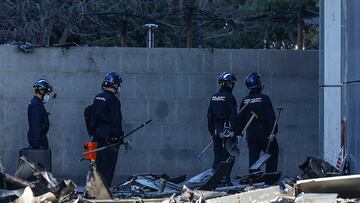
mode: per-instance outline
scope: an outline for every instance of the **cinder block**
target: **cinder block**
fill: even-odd
[[[63,149],[59,150],[53,149],[52,152],[53,157],[52,160],[54,175],[65,176],[68,174],[71,175],[75,175],[81,176],[85,178],[88,170],[88,166],[89,162],[87,161],[80,161],[81,157],[82,159],[81,153],[84,152],[80,149],[75,150],[74,148],[73,150],[67,149]]]
[[[197,160],[195,151],[191,150],[176,150],[176,163],[177,173],[180,174],[185,174],[189,176],[189,178],[194,175],[198,174],[204,171],[202,168],[202,165],[203,163]]]
[[[121,64],[121,50],[123,50],[119,47],[91,47],[86,53],[83,60],[85,60],[88,65],[88,71],[91,72],[107,73],[112,72],[121,72],[122,69]],[[69,54],[72,56],[77,55],[73,54]],[[67,64],[67,66],[71,66],[71,64]],[[72,60],[66,60],[69,61],[74,61]],[[84,71],[86,72],[86,68]]]
[[[100,62],[96,62],[95,56],[99,53],[96,49],[91,49],[87,48],[83,49],[74,47],[69,49],[53,49],[51,58],[55,59],[46,67],[51,71],[56,72],[98,72],[104,66]],[[38,54],[45,55],[45,53],[40,53]],[[47,66],[43,63],[42,63],[44,67]]]
[[[148,49],[140,48],[123,48],[125,49],[121,49],[120,55],[121,54],[120,72],[127,73],[145,73],[149,71],[149,67],[148,58],[149,56]]]
[[[177,169],[176,160],[176,150],[174,149],[163,149],[161,150],[149,150],[148,153],[148,172],[151,173],[160,174],[164,173],[171,174],[176,174]]]
[[[185,149],[189,149],[189,143],[193,141],[195,135],[191,133],[191,130],[187,125],[183,124],[166,124],[168,125],[164,125],[164,131],[162,139],[162,144],[164,148]]]
[[[162,89],[163,93],[163,97],[170,98],[178,99],[189,98],[190,92],[189,80],[189,76],[185,74],[164,74],[163,77]]]
[[[305,127],[303,128],[308,128],[308,126],[313,124],[317,125],[318,112],[318,108],[313,104],[309,103],[293,103],[289,102],[284,105],[284,109],[282,112],[279,122],[284,124],[287,125],[299,125]],[[311,117],[308,116],[311,115]]]
[[[229,51],[222,49],[209,49],[204,51],[203,55],[204,59],[204,65],[203,69],[205,73],[214,73],[219,75],[223,72],[227,71],[229,72],[231,71],[231,67],[230,60],[231,55]]]
[[[15,46],[0,46],[0,68],[0,72],[4,71],[8,71],[15,70],[16,66],[16,64],[14,64],[15,59],[14,61],[13,59],[15,56],[14,52],[15,50]]]
[[[179,122],[186,123],[190,123],[202,121],[207,118],[206,117],[207,108],[205,109],[203,104],[203,100],[199,99],[186,99],[181,100],[177,100],[177,121]]]
[[[259,67],[260,58],[259,57],[259,50],[251,50],[242,49],[238,50],[231,50],[230,55],[231,53],[231,72],[235,74],[236,75],[238,79],[243,80],[246,76],[248,74],[251,72],[258,71]]]
[[[313,77],[314,75],[318,76],[319,66],[319,58],[317,55],[318,51],[295,51],[273,50],[259,50],[260,61],[259,66],[260,67],[259,72],[261,73],[265,72],[278,75],[277,74],[285,76],[308,77]]]
[[[33,87],[32,87],[37,80],[41,78],[47,78],[49,77],[47,73],[43,73],[27,72],[20,74],[17,72],[6,72],[2,73],[0,70],[0,91],[1,96],[8,97],[6,98],[13,97],[23,97],[33,95]],[[14,83],[14,79],[15,77],[17,81],[21,81],[21,82],[13,84]],[[11,85],[11,88],[8,86]]]
[[[122,111],[123,121],[127,123],[142,123],[148,119],[149,119],[148,112],[148,103],[146,100],[138,99],[123,99],[121,100],[122,104]]]
[[[175,101],[171,100],[166,100],[165,98],[163,99],[153,99],[149,100],[149,117],[153,119],[153,123],[172,123],[176,122],[176,108]]]
[[[148,168],[148,159],[147,150],[146,150],[139,148],[134,148],[134,149],[126,153],[125,154],[123,149],[120,149],[119,152],[117,164],[115,172],[115,174],[125,174],[128,176],[137,174],[146,173],[149,171]]]
[[[132,144],[134,149],[153,150],[158,150],[163,149],[162,141],[162,137],[163,133],[162,130],[162,126],[158,124],[154,124],[152,123],[142,129],[139,130],[129,137],[130,140],[131,138]]]
[[[146,98],[158,98],[162,97],[162,76],[158,74],[142,74],[136,76],[135,85],[135,95],[136,97],[141,99]]]
[[[121,99],[130,98],[135,98],[135,88],[136,78],[135,74],[125,74],[119,73],[122,78],[122,82],[123,81],[120,88],[118,90],[119,94],[119,98]]]
[[[70,73],[72,72],[64,73],[55,72],[49,74],[48,80],[53,87],[56,94],[60,97],[67,98],[72,97],[70,98],[83,97],[95,97],[96,94],[101,92],[101,84],[106,74],[98,73],[91,73],[93,72],[85,73]]]
[[[190,143],[190,149],[198,151],[202,149],[213,140],[209,132],[208,131],[207,124],[207,120],[204,120],[198,123],[188,124],[188,128],[190,129],[191,142]]]
[[[193,75],[189,77],[190,79],[190,97],[193,98],[201,98],[208,99],[208,100],[212,97],[210,96],[214,94],[218,91],[217,84],[217,77],[214,73],[213,75]]]
[[[306,78],[292,77],[280,76],[273,76],[271,82],[272,89],[271,90],[272,94],[272,98],[276,99],[283,102],[305,102],[318,101],[319,93],[318,84],[318,80],[313,80]]]
[[[202,58],[203,50],[199,49],[177,49],[176,58],[176,72],[179,73],[197,73],[202,72],[203,59]]]
[[[162,48],[155,48],[149,50],[149,72],[152,73],[174,73],[176,69],[176,55],[177,51],[176,49]]]

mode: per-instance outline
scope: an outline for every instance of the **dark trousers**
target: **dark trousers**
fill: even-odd
[[[268,143],[268,139],[266,138],[262,138],[264,139],[250,140],[248,141],[249,155],[249,168],[255,163],[259,158],[261,151],[266,152],[267,145]],[[270,153],[271,155],[266,164],[266,172],[268,173],[275,172],[277,171],[278,159],[279,147],[276,138],[270,143],[269,151],[269,155]],[[249,174],[250,173],[256,172],[260,170],[251,170],[249,169]]]
[[[48,140],[47,136],[44,136],[41,140],[41,147],[45,149],[48,149],[49,147]]]
[[[97,170],[100,172],[104,179],[108,187],[111,187],[112,180],[114,176],[115,169],[118,156],[119,147],[117,146],[118,147],[113,147],[97,152],[97,156],[96,161]],[[98,148],[100,148],[109,145],[104,141],[98,141],[97,139]]]
[[[38,146],[34,145],[34,144],[33,140],[29,137],[28,136],[28,141],[31,149],[33,147],[38,147],[44,149],[48,149],[49,147],[48,140],[47,136],[41,136],[41,137],[38,144],[40,145]]]
[[[213,136],[214,157],[213,166],[212,164],[212,169],[216,170],[217,168],[220,164],[220,162],[225,161],[231,156],[223,145],[223,139],[217,136]],[[228,174],[226,174],[225,179],[226,177],[226,182],[229,183],[231,182],[230,173],[231,175],[231,170],[233,166],[234,162],[232,162],[231,168]]]

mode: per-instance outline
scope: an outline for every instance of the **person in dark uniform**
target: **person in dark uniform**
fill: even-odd
[[[241,101],[240,106],[240,110],[245,104],[249,104],[247,106],[241,114],[239,114],[239,124],[241,129],[245,126],[247,121],[251,118],[251,110],[258,115],[258,118],[253,121],[247,130],[246,135],[246,139],[248,144],[249,154],[249,167],[251,167],[259,158],[261,151],[265,152],[269,141],[271,141],[269,151],[270,157],[266,164],[266,172],[277,172],[279,146],[276,139],[277,125],[275,129],[274,134],[271,134],[272,129],[276,118],[272,104],[270,98],[262,92],[264,86],[261,80],[260,74],[253,72],[248,75],[245,80],[245,85],[249,90],[249,94]],[[249,173],[253,173],[259,170],[250,170],[249,168]]]
[[[50,86],[49,82],[43,79],[39,79],[33,86],[35,94],[28,106],[28,123],[29,127],[27,135],[28,140],[30,147],[28,148],[37,149],[49,149],[47,134],[49,129],[49,121],[48,117],[49,113],[45,109],[44,105],[50,98],[49,94],[53,91],[52,86]]]
[[[214,159],[213,163],[212,168],[215,169],[219,166],[220,162],[225,161],[230,157],[234,159],[227,150],[225,146],[225,139],[231,139],[235,138],[235,129],[231,128],[236,126],[237,116],[236,100],[232,93],[236,80],[235,76],[229,73],[225,72],[219,76],[218,81],[220,88],[218,92],[212,96],[210,102],[207,115],[208,123],[208,129],[211,135],[213,140],[214,154]],[[230,177],[231,171],[230,169],[230,173],[226,175],[225,180],[227,184],[231,185],[231,181]],[[232,165],[233,167],[233,160]]]
[[[95,132],[93,136],[93,141],[97,142],[98,148],[106,146],[117,143],[121,143],[123,139],[121,104],[119,100],[116,95],[121,84],[122,80],[118,74],[114,72],[110,72],[112,73],[107,74],[102,84],[102,92],[96,95],[93,101],[93,108],[95,123]],[[98,171],[102,174],[107,184],[110,188],[114,174],[114,173],[118,155],[119,146],[114,146],[101,151],[97,152],[97,158],[96,163]]]

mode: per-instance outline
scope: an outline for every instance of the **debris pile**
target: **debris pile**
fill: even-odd
[[[141,174],[130,176],[128,180],[110,189],[106,185],[101,174],[97,171],[95,162],[91,160],[84,193],[76,193],[76,184],[70,180],[59,180],[40,166],[23,156],[20,160],[18,169],[13,176],[0,170],[0,202],[14,202],[18,203],[33,202],[82,202],[86,203],[97,202],[148,202],[171,203],[220,203],[257,202],[288,203],[293,202],[297,203],[308,202],[360,202],[360,190],[358,186],[360,182],[360,175],[344,175],[334,167],[322,160],[310,157],[299,166],[300,171],[296,177],[292,178],[283,176],[281,172],[273,173],[258,172],[235,178],[237,183],[233,185],[226,185],[222,178],[229,168],[232,160],[223,161],[216,170],[209,169],[191,178],[186,181],[186,175],[172,178],[165,174],[158,175],[154,174]]]
[[[46,171],[39,165],[26,158],[25,156],[21,156],[19,163],[19,166],[14,176],[12,176],[4,172],[1,172],[0,176],[0,202],[18,202],[20,203],[25,202],[72,202],[79,199],[76,193],[76,184],[70,180],[59,180],[54,177],[51,173]]]

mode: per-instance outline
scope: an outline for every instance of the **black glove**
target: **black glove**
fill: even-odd
[[[107,143],[111,145],[114,144],[123,144],[124,142],[122,137],[116,137],[112,136],[107,138]]]

